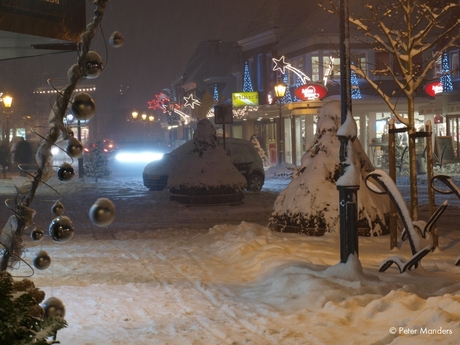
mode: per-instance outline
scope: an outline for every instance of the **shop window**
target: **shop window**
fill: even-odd
[[[318,56],[314,56],[310,59],[312,59],[312,70],[311,77],[312,81],[318,81],[320,78],[319,74],[320,68],[320,61]]]
[[[355,65],[357,67],[364,71],[365,75],[367,72],[367,62],[365,53],[358,53],[360,54],[355,54],[354,57],[353,62]],[[358,78],[362,78],[358,75],[357,76]]]
[[[450,67],[452,72],[451,77],[452,75],[452,79],[457,79],[460,77],[459,64],[459,52],[457,51],[450,53]]]

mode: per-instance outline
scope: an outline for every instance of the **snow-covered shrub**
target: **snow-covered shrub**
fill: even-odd
[[[236,169],[227,153],[221,145],[219,145],[214,127],[209,120],[204,119],[197,122],[197,127],[193,137],[195,148],[184,157],[177,165],[175,170],[169,175],[167,188],[171,190],[171,199],[181,201],[182,199],[175,199],[173,195],[202,196],[211,195],[230,196],[236,194],[240,195],[239,200],[243,199],[243,191],[247,183],[243,175]],[[211,201],[206,203],[215,203]],[[230,199],[235,200],[231,196]]]
[[[99,178],[105,178],[111,176],[111,171],[108,166],[108,160],[106,156],[103,151],[103,144],[101,140],[97,140],[90,150],[89,155],[84,166],[84,172],[85,176],[94,178],[97,184]]]
[[[341,124],[341,110],[339,101],[331,101],[323,106],[319,111],[317,129],[313,143],[301,159],[301,165],[294,175],[292,180],[285,190],[283,190],[275,201],[274,208],[269,220],[269,226],[275,230],[300,233],[306,233],[312,235],[321,235],[325,232],[334,232],[339,222],[339,194],[336,183],[340,175],[339,171],[340,163],[339,155],[340,147],[340,142],[336,134]],[[359,140],[356,139],[348,145],[353,145],[357,156],[356,162],[361,173],[360,186],[358,192],[359,228],[369,230],[360,232],[367,235],[380,235],[388,232],[388,228],[386,218],[389,213],[389,198],[384,195],[373,194],[365,185],[363,176],[374,169],[367,156],[363,151]]]
[[[14,281],[10,273],[6,271],[0,271],[0,343],[13,345],[20,344],[26,344],[43,345],[48,344],[47,338],[55,336],[57,331],[67,326],[66,321],[61,317],[55,317],[43,318],[44,313],[43,308],[39,305],[44,299],[45,293],[35,287],[33,282],[27,279],[19,281]]]

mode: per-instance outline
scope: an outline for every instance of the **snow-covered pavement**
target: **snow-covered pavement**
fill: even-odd
[[[421,268],[401,275],[394,267],[383,273],[378,272],[379,263],[390,256],[410,257],[409,243],[400,243],[399,248],[389,251],[389,237],[360,238],[360,262],[353,258],[345,265],[339,263],[339,240],[337,234],[315,237],[272,232],[265,227],[276,196],[290,182],[286,177],[268,178],[262,192],[245,194],[244,204],[235,206],[189,207],[170,201],[168,191],[152,192],[143,187],[140,178],[123,176],[97,183],[74,180],[64,184],[53,179],[50,183],[60,195],[60,199],[76,228],[75,238],[64,244],[55,243],[48,237],[38,244],[25,236],[28,251],[24,259],[29,263],[40,249],[46,250],[52,258],[52,265],[45,271],[36,270],[31,279],[50,297],[55,296],[64,301],[69,327],[59,332],[58,337],[62,344],[262,344],[407,344],[422,343],[457,344],[460,333],[460,268],[453,263],[460,254],[460,235],[457,218],[459,209],[454,199],[439,224],[440,247],[425,257]],[[109,227],[98,228],[89,221],[88,209],[100,197],[112,199],[116,208],[116,219]],[[46,229],[52,218],[50,208],[58,194],[50,188],[41,188],[33,204],[38,213],[33,220]],[[12,197],[13,190],[8,181],[1,180],[1,197]],[[27,274],[31,271],[23,264],[14,274]],[[5,208],[0,216],[4,223],[9,213]],[[427,207],[422,206],[421,218],[425,217]]]

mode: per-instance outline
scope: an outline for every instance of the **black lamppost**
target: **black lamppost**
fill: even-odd
[[[287,89],[287,85],[280,80],[279,80],[277,84],[275,84],[274,89],[278,102],[279,107],[278,130],[279,145],[278,156],[278,165],[282,165],[281,164],[284,160],[283,154],[284,154],[283,129],[282,130],[283,125],[282,114],[282,99],[285,95]]]
[[[6,144],[9,145],[10,128],[9,127],[9,118],[13,111],[10,110],[10,109],[12,105],[13,98],[10,96],[6,96],[2,98],[4,106],[7,110],[4,110],[3,113],[6,117],[6,136],[5,141],[6,139]]]
[[[169,118],[168,124],[170,143],[170,145],[174,145],[174,136],[173,131],[175,127],[174,126],[173,115],[175,111],[176,106],[176,102],[172,101],[171,101],[167,103],[168,108]]]
[[[342,263],[346,263],[350,254],[358,255],[358,209],[357,192],[360,186],[353,186],[345,185],[343,186],[338,186],[339,196],[340,232],[340,254]],[[341,111],[341,125],[347,120],[347,114],[351,112],[351,99],[350,44],[349,21],[349,13],[348,0],[340,0],[340,59]],[[347,166],[346,162],[347,154],[347,145],[353,145],[350,139],[344,136],[338,136],[341,143],[339,156],[340,160],[340,175],[343,175]]]

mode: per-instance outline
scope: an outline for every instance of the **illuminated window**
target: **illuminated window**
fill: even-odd
[[[457,51],[450,53],[450,64],[452,72],[452,79],[457,79],[460,77],[459,66],[459,52]]]
[[[442,72],[442,54],[436,61],[433,69],[433,73],[434,73],[433,77],[437,78],[441,76]]]
[[[357,67],[364,71],[365,74],[367,74],[367,62],[365,53],[360,53],[358,54],[354,54],[354,57],[353,62],[355,65]],[[357,79],[361,77],[357,75]]]
[[[320,80],[319,71],[320,64],[319,57],[317,56],[312,56],[312,70],[311,77],[312,81],[316,81]]]

